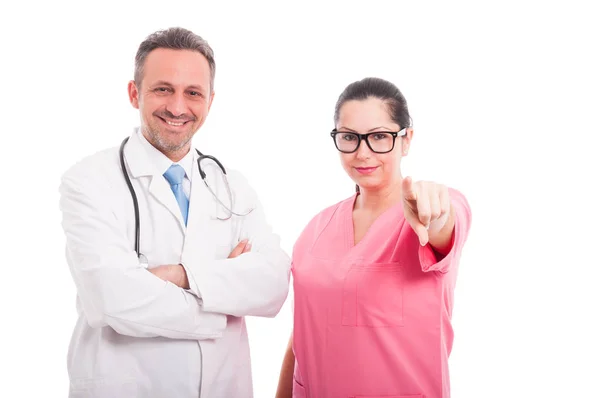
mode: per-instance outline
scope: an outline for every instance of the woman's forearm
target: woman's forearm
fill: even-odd
[[[292,337],[291,335],[288,344],[284,357],[280,373],[278,386],[276,394],[276,398],[292,398],[293,378],[295,360],[295,357],[292,348]]]

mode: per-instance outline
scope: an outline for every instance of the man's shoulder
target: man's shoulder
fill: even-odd
[[[230,185],[232,189],[236,190],[241,189],[245,190],[249,190],[253,192],[255,191],[254,187],[252,183],[252,179],[250,178],[244,173],[238,169],[235,168],[225,167],[225,169],[227,180]]]
[[[115,171],[119,161],[119,147],[111,147],[103,149],[91,154],[86,155],[74,163],[65,170],[61,177],[61,183],[72,182],[79,184],[97,184],[104,180]]]

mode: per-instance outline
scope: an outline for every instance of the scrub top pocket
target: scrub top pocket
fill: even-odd
[[[293,382],[293,387],[292,398],[306,398],[306,392],[304,387],[298,383],[298,382],[294,377]]]
[[[357,395],[349,397],[350,398],[423,398],[425,397],[421,394],[413,394],[409,395]]]
[[[403,272],[401,263],[376,263],[374,264],[357,264],[349,270],[344,282],[342,310],[342,325],[358,327],[404,327],[403,306]]]

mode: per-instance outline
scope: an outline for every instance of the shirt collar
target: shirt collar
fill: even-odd
[[[140,128],[137,132],[140,140],[148,155],[150,162],[155,165],[157,173],[163,175],[169,168],[174,163],[178,164],[184,168],[187,178],[191,180],[194,158],[194,152],[191,148],[186,155],[178,162],[174,162],[152,145],[142,133]]]

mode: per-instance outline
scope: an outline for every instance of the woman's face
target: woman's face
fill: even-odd
[[[401,180],[400,166],[401,158],[407,154],[412,134],[412,128],[407,129],[407,134],[404,138],[399,135],[394,141],[392,137],[386,133],[399,132],[400,126],[391,119],[388,109],[383,100],[371,97],[365,100],[353,100],[345,102],[340,109],[338,122],[336,128],[337,132],[343,132],[363,134],[377,132],[383,134],[374,134],[369,137],[369,142],[375,151],[381,152],[389,150],[393,145],[393,149],[386,153],[377,153],[371,150],[363,138],[358,149],[351,153],[340,152],[340,158],[343,167],[353,181],[361,188],[371,190],[379,190]],[[339,148],[354,149],[357,143],[356,136],[348,134],[338,134],[335,139]]]

